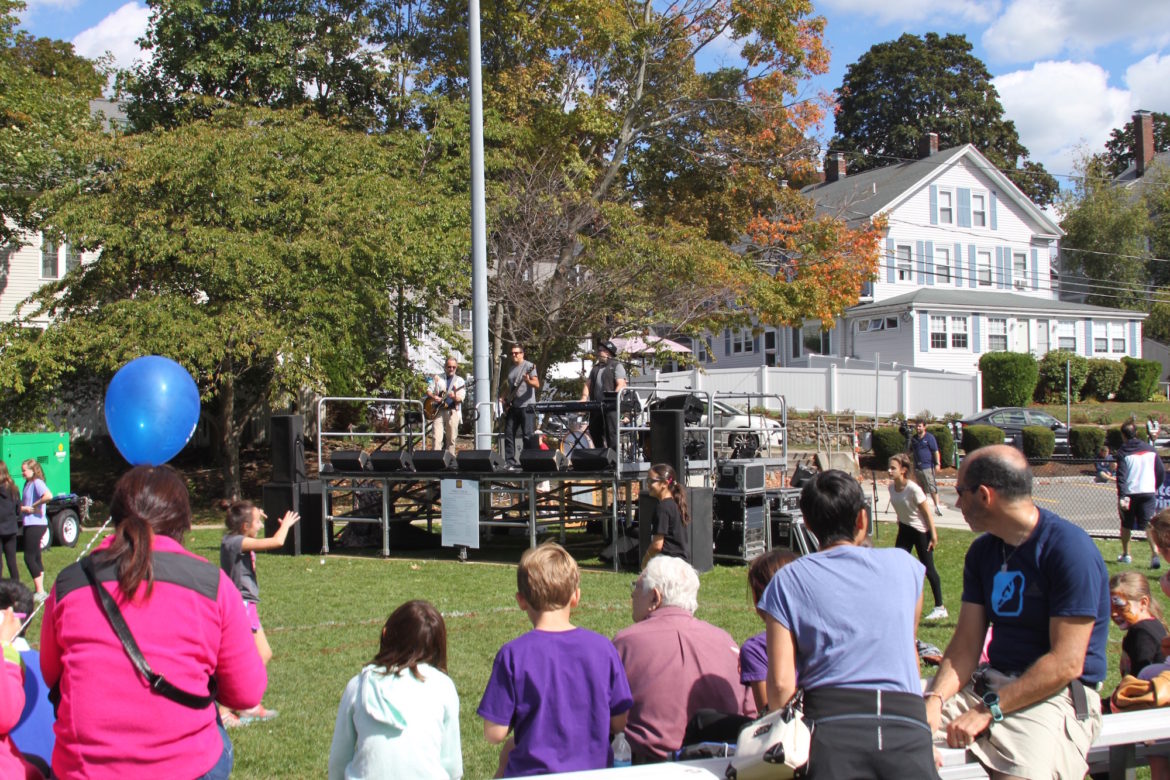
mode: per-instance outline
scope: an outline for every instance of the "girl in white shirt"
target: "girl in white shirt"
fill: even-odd
[[[933,561],[933,550],[938,544],[937,532],[926,496],[921,487],[909,477],[913,474],[913,464],[908,453],[899,453],[889,459],[888,470],[891,480],[889,487],[889,497],[898,519],[898,531],[895,546],[908,552],[914,550],[926,569],[926,576],[931,588],[935,603],[933,610],[923,617],[928,621],[941,620],[949,616],[943,603],[940,578]]]

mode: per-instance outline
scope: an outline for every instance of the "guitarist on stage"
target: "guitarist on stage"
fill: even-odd
[[[597,345],[597,359],[587,379],[580,400],[604,401],[607,393],[620,393],[626,387],[627,379],[623,364],[616,357],[617,351],[615,345],[610,341],[604,341]],[[601,448],[610,448],[620,452],[617,433],[618,412],[616,403],[613,409],[590,411],[589,434],[595,446]]]
[[[438,410],[433,421],[434,444],[433,449],[438,450],[443,449],[445,437],[447,444],[447,450],[455,456],[458,429],[462,419],[462,404],[466,395],[466,380],[457,375],[458,363],[454,357],[448,356],[445,361],[444,373],[432,377],[429,383],[427,395],[430,402],[427,406]]]
[[[534,438],[535,418],[533,406],[536,402],[536,390],[541,386],[534,364],[525,360],[523,346],[515,343],[511,348],[512,366],[505,378],[504,392],[500,399],[503,411],[504,455],[508,468],[519,469],[519,463],[515,440],[518,435],[523,437],[523,448],[530,448],[538,446]]]

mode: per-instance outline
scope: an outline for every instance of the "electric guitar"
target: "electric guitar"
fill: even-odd
[[[514,385],[510,386],[507,394],[502,400],[502,416],[506,417],[513,405],[517,394],[521,385],[524,384],[525,379],[531,376],[535,373],[535,366],[525,360],[525,370],[521,374],[519,378]]]
[[[430,422],[434,420],[444,408],[454,408],[458,402],[455,397],[444,394],[440,399],[436,400],[432,396],[428,395],[423,399],[423,413],[426,420]],[[452,385],[451,391],[457,392],[463,388],[457,385]]]

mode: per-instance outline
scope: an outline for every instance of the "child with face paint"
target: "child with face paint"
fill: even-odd
[[[1137,675],[1150,664],[1162,664],[1167,658],[1162,648],[1162,640],[1167,637],[1167,630],[1162,621],[1161,608],[1151,595],[1147,579],[1143,573],[1130,570],[1114,575],[1110,581],[1111,617],[1114,623],[1125,632],[1122,644],[1120,671],[1123,676],[1127,674]]]

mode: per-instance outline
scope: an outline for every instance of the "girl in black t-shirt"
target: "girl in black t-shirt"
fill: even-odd
[[[1147,665],[1165,662],[1166,656],[1162,648],[1162,641],[1167,635],[1167,630],[1162,621],[1162,613],[1159,605],[1152,597],[1147,579],[1142,573],[1130,570],[1115,575],[1110,579],[1111,617],[1114,623],[1125,632],[1122,644],[1120,671],[1123,676],[1127,674],[1137,676]]]
[[[680,484],[674,468],[667,464],[655,464],[650,468],[646,483],[648,491],[658,502],[656,509],[651,541],[641,562],[643,569],[652,557],[660,554],[681,558],[690,562],[689,525],[690,521],[685,488]]]

